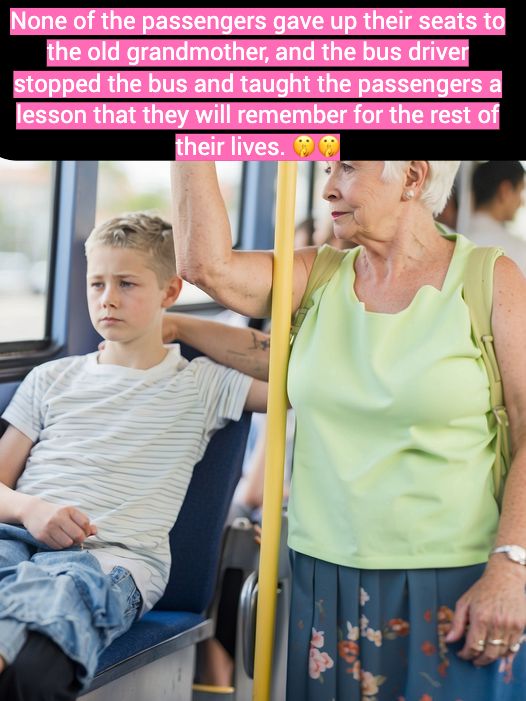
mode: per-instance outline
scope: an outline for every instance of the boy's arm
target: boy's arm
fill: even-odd
[[[84,541],[87,537],[96,533],[96,527],[90,524],[89,518],[75,507],[49,503],[37,497],[17,492],[14,488],[25,467],[33,442],[30,438],[10,424],[0,439],[0,522],[24,525],[31,534],[40,541],[55,549],[61,549]]]
[[[252,382],[244,406],[244,410],[262,413],[267,411],[269,358],[270,354],[270,336],[260,331],[245,327],[237,327],[184,314],[169,312],[164,315],[163,324],[163,340],[166,342],[178,340],[192,346],[216,362],[255,378]]]
[[[267,412],[268,384],[269,383],[254,379],[252,382],[246,399],[244,409],[248,411],[263,413]]]
[[[245,327],[240,328],[180,313],[165,313],[163,321],[163,340],[167,342],[178,340],[192,346],[209,357],[216,362],[263,381],[268,380],[268,373],[270,349],[270,336],[260,331]],[[253,409],[258,412],[262,409]]]
[[[14,491],[15,484],[22,473],[33,443],[27,436],[12,426],[8,426],[0,441],[0,522],[22,522],[22,513],[28,505],[31,497]]]

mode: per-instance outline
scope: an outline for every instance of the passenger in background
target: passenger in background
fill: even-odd
[[[312,217],[307,217],[296,226],[294,238],[294,247],[297,248],[309,246],[313,245],[313,238],[315,223]]]
[[[381,701],[522,701],[526,679],[526,649],[521,648],[526,620],[526,379],[522,354],[526,341],[526,282],[514,262],[502,256],[495,262],[493,328],[510,421],[513,457],[500,512],[492,481],[496,435],[486,373],[471,331],[469,311],[462,295],[466,264],[475,245],[459,234],[440,235],[433,219],[447,202],[459,161],[344,161],[329,163],[323,196],[330,208],[337,239],[358,246],[345,255],[333,277],[317,291],[294,344],[288,370],[288,393],[297,421],[289,511],[289,545],[293,552],[293,576],[288,655],[287,701],[343,701],[366,698]],[[232,250],[230,228],[213,163],[173,163],[174,222],[180,274],[232,309],[251,317],[268,317],[272,288],[273,252]],[[262,378],[268,366],[262,354],[262,338],[252,338],[251,331],[237,329],[225,339],[219,327],[208,333],[214,358]],[[293,273],[293,312],[299,307],[317,252],[313,247],[295,251]]]
[[[442,212],[435,217],[435,221],[439,223],[450,233],[457,232],[458,208],[458,197],[454,188]]]
[[[516,263],[526,275],[526,239],[522,240],[510,233],[506,224],[514,220],[516,213],[523,203],[525,184],[525,171],[520,161],[487,161],[480,164],[475,168],[472,179],[473,213],[466,236],[481,246],[493,246],[502,247],[507,255]]]
[[[95,229],[86,241],[88,306],[93,327],[105,340],[104,350],[83,356],[67,357],[35,367],[22,383],[2,417],[10,424],[0,440],[0,701],[70,701],[94,676],[100,653],[161,597],[168,581],[170,566],[169,534],[184,499],[195,465],[201,458],[212,434],[231,420],[239,420],[243,409],[265,410],[266,385],[202,357],[187,362],[176,348],[167,349],[162,343],[162,318],[164,310],[175,302],[182,283],[176,272],[171,226],[159,218],[139,213],[108,221]]]

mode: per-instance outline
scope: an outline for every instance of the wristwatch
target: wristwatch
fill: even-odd
[[[507,545],[499,546],[493,549],[490,554],[491,555],[499,553],[504,553],[511,560],[521,565],[526,566],[526,549],[518,545],[512,544],[514,545]]]

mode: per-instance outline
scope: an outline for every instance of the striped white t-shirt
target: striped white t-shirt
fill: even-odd
[[[170,557],[168,534],[178,514],[187,490],[194,466],[202,457],[212,434],[230,420],[240,418],[252,379],[202,357],[189,362],[181,357],[179,347],[174,345],[160,364],[147,370],[97,363],[98,353],[61,359],[38,366],[24,380],[2,417],[35,442],[23,472],[16,485],[17,491],[38,496],[49,502],[74,505],[87,514],[99,531],[85,543],[107,573],[116,563],[124,566],[132,573],[143,598],[143,610],[150,609],[163,593],[169,575]]]

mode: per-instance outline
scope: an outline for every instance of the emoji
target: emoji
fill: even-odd
[[[318,148],[322,155],[328,158],[334,156],[338,152],[339,148],[339,140],[334,136],[330,135],[326,135],[321,138],[318,144]]]
[[[293,144],[293,148],[297,155],[303,158],[310,156],[314,150],[314,141],[310,136],[306,135],[301,135],[296,138]]]

